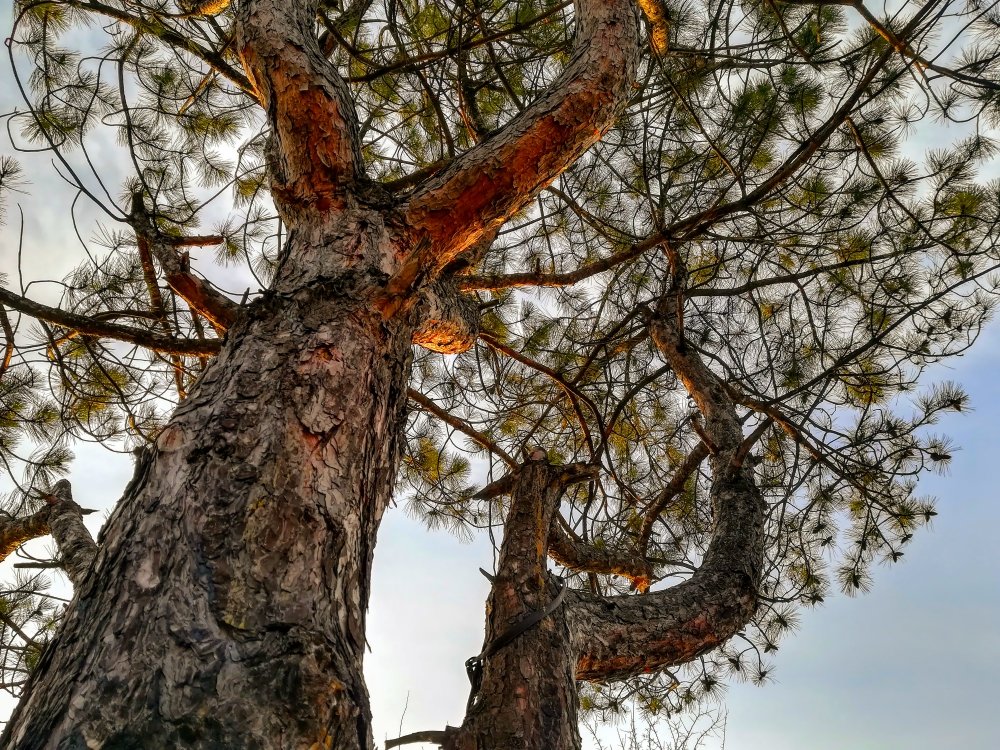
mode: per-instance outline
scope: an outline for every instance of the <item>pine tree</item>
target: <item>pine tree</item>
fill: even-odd
[[[858,0],[837,1],[421,0],[233,0],[17,0],[8,47],[21,106],[6,116],[13,149],[47,152],[59,176],[104,216],[96,227],[78,227],[86,254],[58,285],[5,278],[0,289],[0,455],[13,483],[0,520],[2,555],[50,533],[76,593],[64,614],[54,607],[38,574],[9,583],[0,603],[3,686],[22,696],[2,741],[6,748],[371,748],[369,703],[361,671],[372,555],[380,519],[395,494],[429,524],[467,534],[502,520],[503,539],[489,599],[483,652],[467,664],[473,688],[464,725],[396,739],[390,747],[428,738],[447,748],[579,748],[578,710],[610,711],[632,698],[653,714],[685,710],[733,675],[762,682],[800,607],[820,603],[831,588],[866,591],[874,562],[897,561],[934,506],[916,493],[920,474],[947,467],[952,447],[929,429],[942,413],[969,406],[958,384],[916,387],[925,367],[971,346],[996,301],[1000,183],[984,179],[1000,109],[1000,13],[994,5],[926,0],[883,15]],[[135,455],[135,474],[96,541],[86,532],[69,483],[73,442],[89,439]],[[0,194],[32,188],[15,152],[0,161]],[[933,123],[951,123],[946,142],[923,154],[912,142]],[[28,250],[43,238],[17,237],[9,210],[5,249]]]

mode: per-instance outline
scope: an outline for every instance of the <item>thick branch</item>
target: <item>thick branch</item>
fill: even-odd
[[[449,739],[456,731],[453,727],[445,730],[427,730],[415,732],[399,737],[387,740],[384,747],[388,750],[408,744],[419,743],[430,743],[437,744],[443,747],[447,745]]]
[[[413,250],[392,283],[390,291],[405,295],[423,275],[439,270],[474,243],[479,237],[505,222],[603,136],[612,125],[631,93],[638,57],[638,26],[634,4],[629,0],[579,0],[576,4],[577,40],[574,56],[559,78],[539,98],[492,137],[474,147],[417,189],[404,208],[405,225],[413,230]]]
[[[63,478],[57,482],[51,495],[46,498],[49,504],[49,526],[60,553],[60,564],[76,588],[80,586],[90,568],[98,548],[93,538],[82,522],[82,509],[72,500],[71,483]]]
[[[687,662],[720,645],[743,628],[752,616],[757,605],[757,589],[762,567],[764,502],[746,469],[731,467],[715,477],[711,492],[716,522],[712,540],[701,565],[691,578],[674,587],[642,596],[620,596],[603,599],[591,598],[580,592],[568,612],[572,640],[577,659],[577,679],[601,682],[626,678]]]
[[[350,91],[334,67],[324,56],[314,32],[318,3],[314,0],[290,3],[279,0],[251,0],[240,3],[237,18],[237,40],[247,74],[264,105],[272,131],[271,165],[272,192],[281,211],[305,210],[323,213],[348,202],[351,188],[363,169],[357,120]]]
[[[637,590],[644,593],[648,588],[653,574],[652,565],[636,553],[626,553],[606,548],[602,549],[578,539],[572,538],[568,532],[560,527],[557,518],[550,531],[548,553],[550,558],[568,570],[579,573],[592,573],[621,576],[631,581]]]
[[[20,312],[42,321],[74,330],[86,335],[108,338],[135,344],[154,351],[173,354],[190,355],[214,355],[220,350],[223,343],[221,339],[177,339],[158,335],[149,331],[107,322],[94,317],[73,313],[41,304],[15,294],[0,286],[0,302]]]
[[[0,563],[26,542],[49,534],[49,508],[45,507],[26,517],[0,521]]]
[[[718,646],[745,626],[755,611],[763,560],[765,503],[741,457],[742,432],[736,410],[723,381],[706,366],[697,352],[685,344],[683,336],[683,297],[685,272],[678,256],[668,249],[674,277],[670,292],[663,297],[650,323],[651,336],[704,417],[703,438],[708,445],[713,478],[710,492],[715,522],[712,539],[700,566],[690,579],[672,588],[640,597],[631,596],[589,600],[582,593],[568,613],[577,661],[577,679],[600,681],[623,678],[686,662]]]
[[[560,596],[554,596],[546,569],[546,550],[550,527],[564,486],[594,476],[598,467],[579,464],[552,467],[544,459],[544,451],[535,451],[527,463],[510,475],[511,500],[493,586],[487,604],[487,634],[483,652],[469,662],[482,667],[481,680],[470,671],[473,685],[465,720],[449,747],[455,750],[475,750],[484,746],[480,738],[489,737],[488,748],[548,748],[562,750],[579,747],[576,725],[578,700],[573,671],[573,659]]]

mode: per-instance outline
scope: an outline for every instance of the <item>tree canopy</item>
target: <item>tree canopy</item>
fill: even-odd
[[[588,467],[557,503],[548,551],[574,591],[641,598],[692,578],[721,534],[752,541],[751,521],[720,531],[719,454],[752,476],[764,509],[759,577],[749,622],[725,642],[698,641],[682,667],[651,651],[633,657],[618,680],[598,655],[580,705],[607,712],[633,697],[651,712],[681,711],[731,677],[764,681],[781,638],[795,627],[799,608],[818,604],[832,591],[866,592],[876,563],[900,560],[912,535],[936,513],[917,487],[921,473],[945,469],[953,447],[932,429],[940,414],[969,408],[958,383],[921,384],[924,368],[970,347],[998,301],[1000,182],[988,178],[1000,108],[1000,12],[994,3],[770,0],[640,0],[642,51],[625,107],[583,154],[548,183],[548,155],[564,146],[536,136],[487,155],[520,165],[512,177],[485,160],[445,214],[421,208],[476,146],[513,138],[508,124],[560,93],[563,72],[581,64],[572,2],[559,0],[323,0],[310,27],[357,113],[316,127],[317,158],[329,158],[370,206],[398,207],[418,241],[402,284],[433,270],[461,291],[469,327],[416,335],[398,497],[429,526],[468,536],[502,524],[510,486],[497,486],[538,450],[551,465]],[[72,445],[86,439],[143,457],[249,306],[267,300],[287,258],[289,206],[325,192],[294,179],[297,155],[283,156],[288,175],[274,175],[271,95],[249,65],[232,31],[248,3],[117,0],[17,0],[9,41],[10,75],[24,99],[5,115],[11,144],[0,162],[0,190],[6,203],[3,262],[41,250],[46,238],[20,234],[14,201],[29,211],[39,150],[99,221],[77,226],[79,246],[58,250],[73,268],[51,279],[25,279],[12,265],[0,288],[4,351],[0,369],[0,458],[9,477],[0,528],[4,556],[49,530],[55,480],[73,474]],[[6,583],[0,610],[4,686],[17,694],[59,619],[37,574]],[[492,181],[508,180],[529,200],[508,220],[454,241],[454,252],[418,240],[490,205]]]

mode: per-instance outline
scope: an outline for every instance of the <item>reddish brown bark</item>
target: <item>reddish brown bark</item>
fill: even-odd
[[[418,187],[404,206],[404,222],[413,239],[412,248],[389,289],[403,294],[426,272],[442,268],[512,216],[605,134],[623,108],[634,81],[638,57],[638,20],[634,5],[628,0],[581,0],[576,3],[577,43],[572,61],[550,88],[498,133],[476,146]]]

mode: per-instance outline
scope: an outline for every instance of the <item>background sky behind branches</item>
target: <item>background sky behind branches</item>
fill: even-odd
[[[969,354],[928,371],[922,385],[951,378],[961,383],[971,394],[974,413],[949,416],[939,427],[958,444],[949,476],[925,476],[919,492],[939,497],[938,516],[929,531],[918,532],[900,564],[877,570],[872,594],[855,599],[833,594],[824,606],[803,613],[799,630],[783,641],[775,657],[774,681],[763,688],[736,684],[726,692],[728,750],[993,750],[1000,747],[1000,631],[1000,403],[1000,324],[993,324]],[[377,546],[368,638],[372,650],[366,660],[378,745],[388,736],[460,723],[469,688],[462,663],[481,649],[487,583],[476,569],[492,567],[492,546],[485,534],[466,545],[444,531],[429,532],[406,515],[404,499],[386,515]],[[25,280],[62,277],[84,253],[69,216],[74,195],[55,173],[49,154],[19,155],[29,181],[25,193],[9,200],[6,226],[0,229],[0,269],[16,287],[19,241]],[[70,478],[79,503],[104,510],[119,497],[131,473],[131,459],[90,445],[78,447]],[[122,151],[109,143],[91,153],[114,196],[126,174]],[[906,147],[915,157],[930,144],[960,137],[957,130],[926,129]],[[0,75],[0,113],[22,106],[5,60]],[[97,213],[83,201],[75,207],[82,238],[92,238]],[[29,290],[33,298],[54,303],[59,290],[40,286]],[[1,0],[3,27],[10,28],[10,0]],[[94,531],[103,519],[103,512],[87,519]],[[0,153],[12,153],[5,135]]]
[[[1000,325],[995,320],[969,354],[929,370],[923,385],[946,379],[960,381],[970,394],[974,412],[948,416],[939,427],[959,445],[948,476],[924,475],[918,492],[937,496],[939,514],[929,528],[918,533],[897,565],[875,569],[872,593],[852,599],[836,592],[820,607],[802,612],[800,628],[784,640],[774,658],[774,680],[764,686],[733,684],[724,696],[728,718],[725,747],[729,750],[989,750],[1000,748],[1000,396]],[[476,568],[490,569],[492,558],[488,538],[466,545],[442,531],[427,532],[398,506],[385,516],[376,552],[366,665],[375,716],[376,740],[461,722],[468,690],[462,662],[481,648],[487,584]]]

